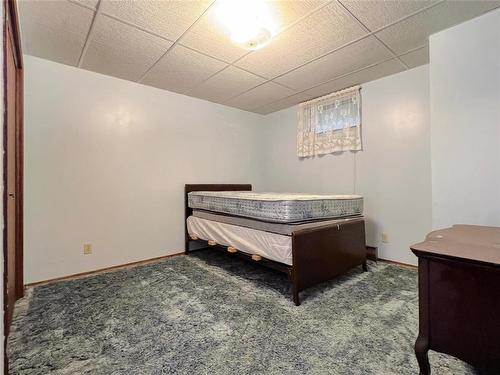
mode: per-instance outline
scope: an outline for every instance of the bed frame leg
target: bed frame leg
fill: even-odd
[[[295,286],[292,287],[293,291],[293,301],[295,305],[296,306],[300,306],[299,292],[297,290]]]
[[[300,303],[299,292],[295,278],[295,273],[293,267],[288,269],[288,277],[292,287],[292,297],[293,301],[296,306],[300,306]]]
[[[365,260],[362,265],[362,268],[364,272],[367,272],[368,270],[367,261]]]

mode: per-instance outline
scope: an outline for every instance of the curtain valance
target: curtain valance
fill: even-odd
[[[305,157],[349,150],[361,150],[361,103],[360,86],[356,86],[345,90],[340,91],[306,102],[299,104],[298,115],[297,152],[299,157]]]

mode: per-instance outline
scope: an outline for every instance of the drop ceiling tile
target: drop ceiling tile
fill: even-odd
[[[277,36],[265,47],[242,58],[236,65],[260,75],[271,78],[297,67],[321,55],[341,46],[346,43],[366,34],[365,30],[338,2],[332,2],[320,11],[301,21]]]
[[[296,105],[302,102],[307,101],[310,97],[310,95],[303,93],[299,93],[293,95],[263,106],[256,109],[254,112],[265,115],[271,113]]]
[[[197,24],[192,27],[189,31],[182,39],[180,43],[181,44],[225,61],[231,62],[247,53],[248,51],[234,44],[226,33],[222,26],[219,25],[215,17],[215,11],[212,7],[200,20]]]
[[[99,0],[67,0],[69,1],[76,4],[80,4],[80,5],[94,9],[96,9]]]
[[[429,62],[429,48],[430,47],[426,46],[425,47],[418,49],[403,55],[399,56],[401,60],[402,60],[411,68],[430,63]]]
[[[54,61],[70,65],[77,65],[82,50],[95,12],[69,2],[53,1],[28,1],[26,0],[18,2],[24,51],[29,54]]]
[[[372,31],[392,23],[400,19],[424,8],[432,4],[437,2],[437,0],[420,0],[416,1],[387,0],[383,1],[377,0],[340,0],[360,21]]]
[[[387,76],[406,70],[401,63],[396,59],[392,59],[370,67],[344,76],[317,86],[280,100],[261,106],[253,111],[261,114],[267,114],[284,109],[297,104],[350,87],[375,80]]]
[[[396,59],[386,61],[371,67],[361,70],[324,84],[318,86],[309,90],[303,92],[310,97],[306,100],[309,100],[321,96],[353,86],[368,82],[403,71],[406,68]]]
[[[281,30],[301,18],[312,12],[314,12],[332,0],[303,0],[299,1],[293,0],[267,0],[267,2],[271,8],[273,16],[278,26],[278,30]]]
[[[217,18],[217,9],[218,3],[215,3],[209,10],[200,20],[183,38],[181,44],[185,45],[225,61],[232,62],[247,53],[248,51],[234,44],[231,40],[228,32],[221,24]],[[309,0],[305,1],[266,1],[274,16],[279,31],[296,20],[327,2],[324,0]]]
[[[272,82],[268,82],[240,95],[226,102],[227,105],[250,111],[263,106],[267,104],[278,100],[294,94],[295,91]]]
[[[197,86],[191,91],[188,92],[189,95],[216,102],[222,102],[264,82],[265,80],[257,76],[240,69],[233,66],[230,66],[201,84]]]
[[[429,35],[475,17],[492,9],[500,6],[500,1],[447,1],[439,4],[416,15],[387,28],[376,34],[376,35],[397,53],[403,53],[428,43],[428,37]]]
[[[174,41],[178,39],[200,16],[208,7],[212,1],[198,0],[182,1],[148,0],[123,0],[119,1],[113,0],[102,0],[100,10],[105,13],[119,18]]]
[[[86,53],[83,60],[82,68],[117,77],[134,81],[137,81],[142,75],[173,43],[152,35],[103,15],[98,15],[95,24],[92,36]]]
[[[199,84],[212,75],[227,66],[227,64],[181,46],[177,45],[166,54],[148,73],[143,80],[142,83],[171,91],[183,93]]]
[[[303,90],[336,77],[389,58],[393,56],[391,52],[381,43],[374,37],[368,37],[334,52],[322,58],[308,64],[279,78],[275,79],[276,82],[283,84],[294,89]]]

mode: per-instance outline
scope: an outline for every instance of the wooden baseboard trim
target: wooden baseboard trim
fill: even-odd
[[[96,270],[86,272],[78,273],[66,276],[50,279],[33,283],[27,284],[24,286],[27,288],[68,280],[81,278],[102,273],[113,271],[126,268],[132,268],[138,266],[156,262],[165,259],[182,255],[185,255],[184,251],[179,253],[177,253],[148,259],[114,266],[103,268]]]
[[[27,288],[68,280],[81,278],[102,273],[113,271],[126,268],[130,268],[138,266],[156,262],[165,259],[178,256],[185,255],[184,252],[177,253],[148,259],[114,266],[103,268],[96,270],[80,273],[73,274],[66,276],[50,279],[33,283],[27,284],[24,286]],[[373,254],[373,253],[366,257],[370,260],[380,261],[405,267],[417,269],[418,267],[414,265],[396,261],[373,257],[377,253]],[[376,248],[367,246],[367,250],[369,251],[373,249],[376,251]]]
[[[415,265],[401,262],[380,258],[378,256],[378,248],[373,246],[366,246],[367,255],[367,259],[375,262],[380,261],[397,265],[410,268],[419,268]]]
[[[411,264],[401,262],[390,260],[379,258],[378,259],[379,261],[405,267],[415,269],[419,268],[418,267],[418,266]]]

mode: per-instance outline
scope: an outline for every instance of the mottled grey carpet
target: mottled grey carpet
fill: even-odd
[[[295,308],[289,297],[289,286],[285,276],[256,265],[238,260],[213,250],[207,250],[188,257],[181,256],[142,266],[34,288],[18,306],[9,343],[10,368],[13,374],[303,374],[418,374],[417,365],[413,353],[413,345],[417,331],[417,275],[415,270],[382,263],[370,265],[370,271],[365,273],[357,269],[342,277],[302,293],[303,304]],[[433,374],[463,374],[472,372],[465,365],[452,357],[431,353]]]

